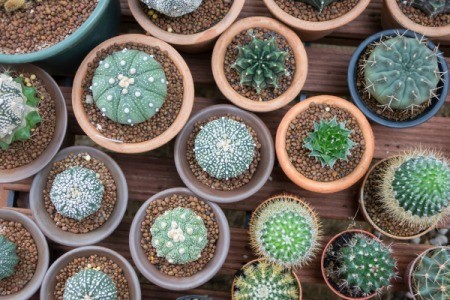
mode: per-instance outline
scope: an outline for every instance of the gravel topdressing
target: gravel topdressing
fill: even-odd
[[[413,7],[412,6],[403,4],[404,0],[397,0],[399,7],[403,13],[410,19],[414,22],[423,26],[432,27],[438,27],[445,26],[450,24],[450,13],[446,13],[438,14],[435,16],[431,17],[424,13],[421,9]]]

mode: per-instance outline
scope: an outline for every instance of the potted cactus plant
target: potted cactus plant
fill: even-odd
[[[308,62],[307,55],[302,43],[296,34],[288,28],[275,20],[264,17],[249,17],[241,20],[232,25],[218,40],[214,48],[212,59],[212,71],[217,85],[226,98],[236,105],[249,111],[260,112],[272,111],[281,108],[297,97],[301,90],[306,79],[308,68]]]
[[[369,119],[386,126],[398,128],[416,126],[424,122],[436,114],[445,101],[448,91],[449,80],[447,64],[442,54],[435,45],[424,37],[416,33],[403,30],[387,30],[373,35],[364,41],[353,54],[348,71],[348,83],[353,101]]]
[[[369,223],[382,233],[392,238],[401,239],[409,239],[421,236],[432,229],[450,213],[450,167],[447,159],[434,151],[423,149],[416,149],[397,156],[390,157],[377,163],[372,168],[366,176],[361,187],[360,204],[363,214]]]
[[[321,267],[323,278],[331,290],[339,297],[347,300],[358,299],[363,300],[370,299],[380,294],[391,285],[391,281],[397,277],[396,270],[396,261],[391,254],[392,251],[390,247],[385,245],[372,234],[362,230],[347,230],[333,237],[327,244],[324,249],[321,260]]]

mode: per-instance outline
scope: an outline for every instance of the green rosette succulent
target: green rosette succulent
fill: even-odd
[[[324,8],[330,4],[338,0],[296,0],[308,4],[314,7],[320,14]]]
[[[445,14],[450,12],[450,1],[448,0],[409,0],[408,4],[414,7],[418,8],[428,15],[428,16],[433,17],[437,16],[439,14]]]
[[[80,271],[66,281],[64,289],[63,300],[117,300],[117,289],[115,283],[108,275],[103,272],[92,269],[85,269]]]
[[[16,245],[3,236],[0,236],[0,280],[9,277],[14,274],[15,268],[19,261],[19,256],[18,258],[17,252]]]

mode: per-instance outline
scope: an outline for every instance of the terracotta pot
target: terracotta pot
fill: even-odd
[[[215,81],[217,85],[226,98],[236,105],[247,110],[257,112],[266,112],[278,109],[286,105],[297,97],[303,87],[308,71],[308,58],[302,42],[294,32],[279,22],[273,19],[265,17],[249,17],[238,21],[222,34],[215,45],[212,56],[212,70]],[[255,101],[247,98],[241,95],[232,88],[225,75],[224,68],[224,61],[227,48],[235,36],[244,31],[257,27],[267,29],[277,33],[285,38],[294,53],[296,65],[296,68],[292,84],[281,96],[269,101]]]
[[[47,242],[44,236],[38,227],[30,218],[23,214],[9,209],[0,209],[0,219],[18,222],[22,224],[30,233],[38,249],[38,260],[35,272],[30,281],[26,284],[24,288],[16,293],[6,296],[0,296],[0,300],[6,300],[29,299],[37,292],[40,287],[48,268],[49,262],[49,250]]]
[[[214,105],[206,108],[196,113],[189,121],[178,136],[175,145],[175,163],[178,173],[186,186],[197,195],[207,200],[219,203],[228,203],[242,200],[251,196],[261,189],[269,177],[273,168],[275,155],[272,137],[270,132],[263,121],[253,114],[242,110],[232,105]],[[255,130],[261,145],[260,153],[261,157],[255,173],[249,183],[237,189],[230,191],[222,191],[213,189],[199,181],[195,176],[191,170],[186,156],[188,139],[193,130],[196,123],[215,116],[223,116],[229,114],[235,116],[241,117],[246,124]]]
[[[30,191],[30,202],[31,210],[36,222],[47,237],[57,243],[71,247],[77,247],[89,245],[97,243],[109,236],[117,227],[120,223],[126,210],[128,201],[128,190],[126,180],[122,171],[115,161],[103,152],[92,147],[80,146],[75,146],[66,148],[59,152],[47,167],[40,172],[34,179]],[[47,212],[44,203],[44,197],[43,192],[47,184],[47,180],[53,163],[65,159],[70,153],[77,154],[87,152],[92,157],[104,163],[111,174],[116,184],[117,200],[113,211],[107,221],[101,226],[95,230],[82,234],[77,234],[65,231],[55,225],[54,221]]]
[[[245,0],[234,0],[229,11],[222,20],[207,30],[194,34],[184,34],[170,33],[167,31],[162,29],[154,24],[149,18],[142,8],[140,0],[128,0],[128,4],[133,15],[136,20],[144,30],[151,34],[153,36],[170,44],[178,50],[189,53],[196,53],[210,51],[213,47],[215,42],[219,36],[223,32],[234,22],[242,10]]]
[[[320,22],[314,22],[302,20],[289,14],[279,7],[274,0],[264,0],[265,4],[273,16],[289,26],[295,30],[303,41],[315,41],[331,33],[335,30],[346,25],[358,17],[366,8],[369,4],[371,0],[360,0],[354,8],[344,15],[332,20]]]
[[[97,255],[101,257],[105,257],[111,260],[121,268],[128,283],[129,289],[130,300],[141,300],[141,290],[138,277],[137,277],[136,273],[131,265],[123,256],[116,252],[105,247],[93,246],[87,246],[74,249],[66,253],[57,259],[51,266],[46,274],[40,290],[40,299],[53,300],[55,299],[54,295],[56,283],[56,277],[59,273],[61,269],[65,267],[75,259],[84,257],[88,257],[92,255]]]
[[[326,95],[312,97],[297,104],[288,111],[282,120],[278,128],[276,138],[276,152],[280,165],[287,176],[297,185],[307,190],[320,193],[334,193],[348,188],[362,178],[369,168],[373,157],[374,149],[374,136],[370,124],[358,108],[348,101],[338,97]],[[286,150],[286,139],[287,131],[291,122],[301,113],[309,108],[309,104],[313,102],[317,104],[332,105],[346,110],[357,120],[358,124],[361,129],[365,143],[366,148],[359,163],[351,173],[344,177],[338,180],[330,182],[320,182],[309,179],[297,171],[291,162]]]
[[[50,75],[40,68],[30,64],[24,64],[20,65],[0,65],[0,70],[7,69],[15,70],[19,73],[28,73],[35,74],[40,79],[55,103],[56,119],[56,125],[54,135],[50,143],[42,154],[30,163],[21,167],[8,170],[0,170],[0,183],[6,183],[18,181],[29,177],[37,173],[48,164],[58,151],[64,140],[67,127],[67,112],[64,98],[59,87]]]
[[[296,279],[299,290],[299,296],[298,300],[302,300],[302,289],[300,280],[297,274],[293,271],[292,270],[292,274],[295,278]],[[254,259],[244,265],[241,269],[242,270],[248,266],[259,262],[265,261],[265,259]],[[232,300],[234,300],[236,299],[234,295],[235,293],[236,275],[235,277],[232,284],[231,290],[231,294]],[[238,273],[240,272],[239,270]]]
[[[115,37],[104,42],[91,51],[82,63],[76,74],[74,81],[72,93],[72,104],[75,116],[79,124],[85,133],[95,142],[103,147],[116,152],[127,153],[139,153],[153,150],[165,144],[175,137],[183,127],[187,121],[192,110],[194,99],[194,86],[192,77],[189,69],[183,58],[176,50],[166,43],[157,39],[148,36],[137,34],[128,34]],[[181,74],[183,81],[183,100],[181,109],[173,124],[164,132],[160,135],[150,140],[138,143],[123,143],[108,139],[101,134],[89,120],[88,116],[83,107],[83,92],[82,83],[88,71],[88,65],[95,59],[97,52],[114,44],[123,44],[128,42],[148,45],[146,46],[158,47],[163,51],[167,51],[169,57],[176,66]]]
[[[130,230],[129,245],[132,258],[136,266],[143,276],[153,283],[163,288],[176,291],[193,289],[205,283],[213,277],[221,268],[227,256],[230,244],[230,233],[228,223],[224,214],[218,205],[199,198],[207,203],[212,209],[216,217],[219,228],[219,238],[216,245],[214,256],[203,269],[194,275],[189,277],[176,277],[167,275],[159,271],[156,266],[150,263],[147,256],[142,248],[140,244],[141,238],[141,224],[145,217],[147,207],[151,202],[165,197],[169,197],[174,194],[190,196],[196,196],[188,188],[173,188],[162,191],[154,195],[150,198],[140,207],[133,220]]]

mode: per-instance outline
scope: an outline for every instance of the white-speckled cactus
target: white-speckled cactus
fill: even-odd
[[[0,280],[11,276],[14,272],[14,270],[19,261],[19,257],[17,256],[16,249],[16,245],[3,236],[0,236]]]
[[[63,300],[117,300],[117,289],[115,283],[108,275],[103,272],[92,269],[83,269],[67,280],[64,289]]]
[[[104,186],[97,176],[95,172],[89,169],[81,167],[72,167],[60,173],[55,178],[50,193],[50,198],[56,209],[60,215],[81,221],[90,215],[94,213],[100,208],[104,192]]]
[[[156,249],[158,256],[166,258],[169,263],[176,264],[185,264],[196,260],[200,258],[201,254],[207,243],[207,230],[203,222],[202,218],[189,209],[181,207],[177,207],[164,213],[157,218],[151,228],[152,241],[151,239],[152,246]]]
[[[140,0],[145,4],[151,9],[153,9],[161,13],[170,17],[179,17],[192,12],[196,10],[201,4],[203,0]]]
[[[147,121],[157,113],[164,103],[167,95],[167,81],[163,66],[150,55],[142,51],[124,49],[121,51],[115,52],[106,58],[99,65],[95,72],[92,82],[92,90],[94,102],[104,115],[113,121],[123,124],[133,125]]]

